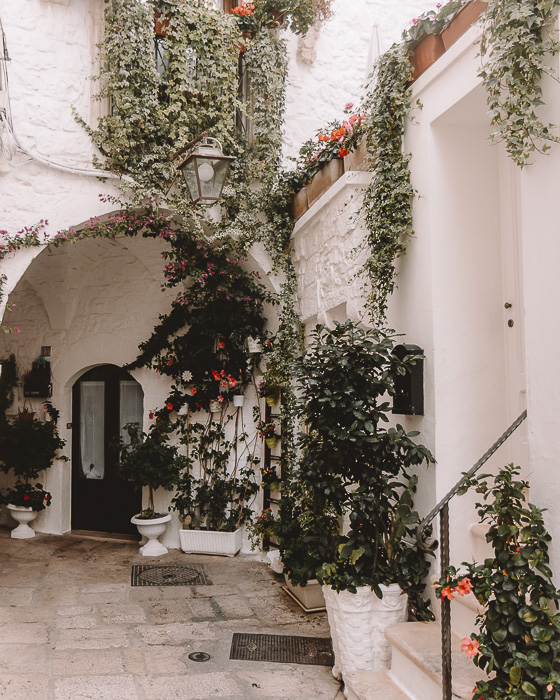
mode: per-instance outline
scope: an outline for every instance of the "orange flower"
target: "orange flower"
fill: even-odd
[[[459,581],[456,590],[459,596],[464,596],[469,594],[473,589],[472,583],[468,577],[466,577]]]
[[[461,650],[471,659],[475,656],[480,653],[479,647],[479,643],[476,639],[464,638],[462,640]]]
[[[441,593],[441,597],[442,599],[447,598],[451,600],[455,599],[455,596],[453,594],[453,590],[449,587],[451,586],[447,586],[442,589]]]

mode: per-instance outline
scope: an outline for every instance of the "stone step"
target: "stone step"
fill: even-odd
[[[438,622],[409,622],[391,625],[385,629],[385,634],[392,647],[392,665],[389,673],[394,682],[406,692],[412,700],[442,700],[441,645],[441,628]],[[474,665],[470,659],[460,650],[461,640],[457,635],[452,636],[452,686],[454,699],[471,700],[476,682],[484,677],[484,673]]]
[[[345,677],[345,686],[344,691],[348,700],[411,700],[411,697],[398,687],[387,674],[387,671],[356,671]]]

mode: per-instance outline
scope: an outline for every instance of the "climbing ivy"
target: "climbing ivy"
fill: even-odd
[[[412,234],[412,200],[414,192],[411,183],[409,167],[410,156],[402,152],[406,116],[410,107],[410,85],[412,70],[406,45],[395,46],[380,57],[376,64],[370,89],[362,108],[366,114],[365,129],[368,149],[371,159],[373,174],[372,180],[365,193],[362,209],[362,214],[368,231],[367,242],[370,253],[364,268],[372,283],[367,303],[373,323],[381,328],[385,316],[388,296],[393,292],[395,285],[395,260],[406,252],[406,239]]]

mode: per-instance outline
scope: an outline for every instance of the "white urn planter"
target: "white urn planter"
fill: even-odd
[[[383,670],[391,668],[391,647],[385,637],[384,630],[390,624],[406,621],[408,598],[396,583],[388,586],[380,586],[384,596],[381,600],[368,586],[359,587],[356,593],[345,591],[338,592],[327,586],[322,587],[326,604],[335,660],[335,664],[332,671],[335,678],[339,679],[354,671],[367,670]]]
[[[242,544],[242,528],[239,528],[233,532],[187,529],[183,529],[179,531],[181,547],[182,551],[186,553],[209,554],[225,556],[234,556],[240,551]]]
[[[137,517],[141,514],[137,514],[131,518],[131,523],[136,525],[140,534],[148,539],[147,543],[140,547],[139,552],[144,556],[159,556],[168,553],[168,549],[164,545],[159,542],[158,538],[163,535],[167,527],[167,523],[171,520],[171,513],[158,518],[150,519],[144,519]]]
[[[35,532],[28,524],[36,518],[38,514],[38,512],[29,507],[20,506],[9,504],[7,506],[12,517],[19,523],[17,527],[11,531],[11,537],[18,539],[27,539],[35,537]]]
[[[243,407],[244,403],[244,395],[242,394],[237,394],[233,396],[233,403],[234,407]]]

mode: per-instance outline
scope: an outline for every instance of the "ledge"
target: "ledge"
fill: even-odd
[[[311,222],[330,201],[335,198],[337,194],[347,187],[360,188],[364,189],[369,186],[372,177],[372,173],[365,171],[351,171],[345,173],[320,196],[297,221],[292,234],[293,237],[304,227]]]

